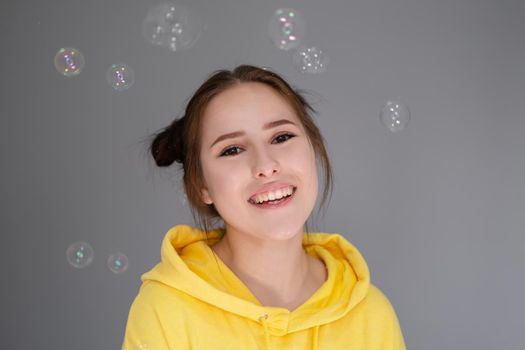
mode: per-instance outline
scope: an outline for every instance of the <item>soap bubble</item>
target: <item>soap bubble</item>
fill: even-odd
[[[298,70],[304,73],[309,73],[313,74],[325,72],[326,71],[326,67],[329,61],[328,56],[320,49],[316,47],[308,47],[302,46],[296,50],[292,56],[294,65]]]
[[[407,125],[410,120],[410,113],[407,105],[402,102],[398,99],[389,100],[384,106],[381,110],[380,115],[380,119],[383,125],[384,125],[392,132],[397,132],[403,130]]]
[[[55,67],[59,73],[65,76],[69,77],[79,75],[85,65],[85,61],[83,56],[81,52],[74,48],[61,48],[56,54],[54,60]]]
[[[282,50],[289,50],[295,48],[299,45],[305,34],[306,28],[305,22],[303,18],[295,9],[285,8],[277,9],[268,24],[268,30],[270,37],[275,45]]]
[[[126,271],[128,267],[128,259],[126,255],[122,253],[116,253],[109,256],[107,264],[109,269],[116,274],[122,273]]]
[[[134,77],[135,77],[133,69],[125,64],[121,63],[119,64],[115,64],[111,65],[107,72],[106,76],[107,78],[108,84],[116,90],[121,91],[125,90],[129,88],[133,85],[134,81]]]
[[[142,34],[150,43],[164,47],[172,51],[179,51],[188,49],[195,43],[203,30],[203,25],[199,15],[185,5],[170,2],[156,5],[149,10],[147,15],[142,24]]]
[[[88,243],[84,242],[77,242],[72,244],[67,248],[66,252],[67,260],[73,267],[78,268],[84,268],[91,264],[93,260],[94,256],[94,252],[92,248]]]

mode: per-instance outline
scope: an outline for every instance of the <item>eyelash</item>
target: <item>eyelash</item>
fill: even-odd
[[[241,148],[238,146],[227,147],[222,153],[221,151],[220,157],[228,157],[236,155],[240,153],[229,154],[225,154],[229,151],[234,149]],[[282,136],[290,136],[284,141],[279,143],[283,143],[296,136],[296,135],[289,133],[282,133],[284,134],[277,135],[274,139],[274,140]]]

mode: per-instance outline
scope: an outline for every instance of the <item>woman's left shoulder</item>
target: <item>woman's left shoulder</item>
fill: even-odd
[[[370,282],[368,293],[366,299],[367,307],[371,308],[378,312],[395,313],[394,308],[391,302],[385,293],[378,287]]]

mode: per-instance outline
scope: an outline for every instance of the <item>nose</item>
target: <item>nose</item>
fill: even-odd
[[[280,173],[280,167],[279,163],[270,153],[263,149],[257,151],[255,157],[252,170],[253,175],[257,178],[262,177],[271,177],[275,173]]]

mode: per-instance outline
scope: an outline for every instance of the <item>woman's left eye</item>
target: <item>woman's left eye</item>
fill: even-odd
[[[284,140],[281,142],[277,142],[280,143],[284,142],[294,137],[296,136],[290,133],[286,133],[284,134],[278,135],[274,140],[282,139],[284,136]]]

